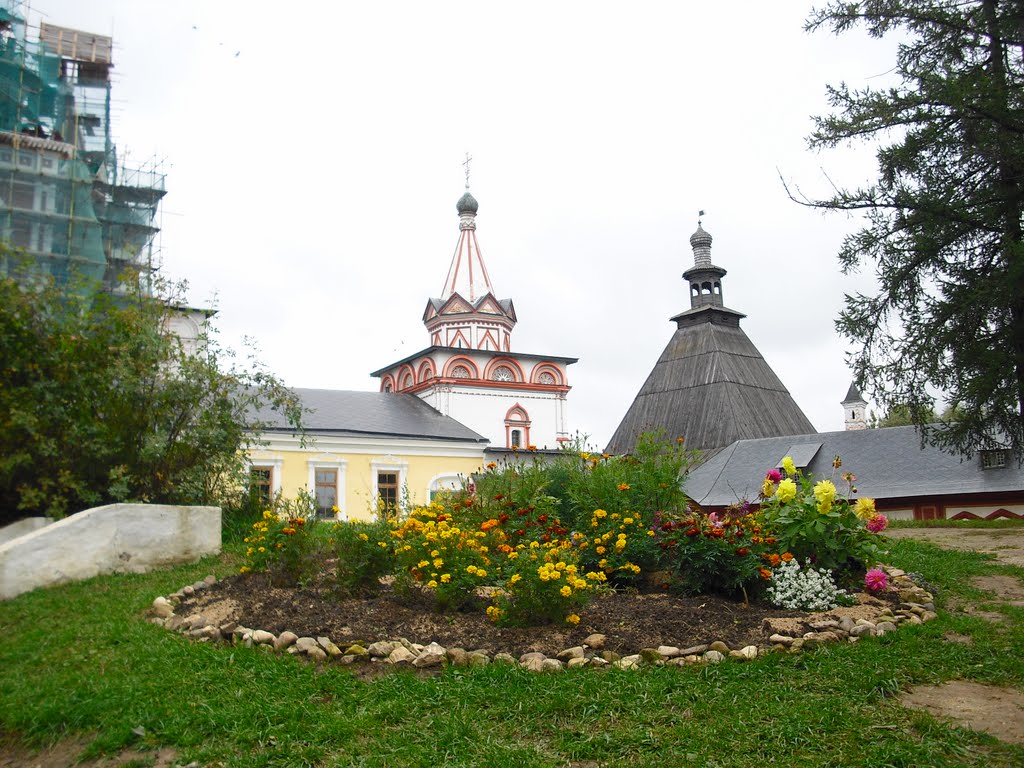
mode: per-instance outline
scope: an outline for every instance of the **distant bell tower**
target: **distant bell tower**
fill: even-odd
[[[866,413],[867,403],[863,398],[857,387],[855,382],[852,382],[845,398],[842,402],[844,413],[845,430],[849,431],[867,429]]]

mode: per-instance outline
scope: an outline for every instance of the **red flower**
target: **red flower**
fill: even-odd
[[[736,554],[741,557],[745,557],[749,554],[749,550],[745,547],[741,547],[736,549]]]

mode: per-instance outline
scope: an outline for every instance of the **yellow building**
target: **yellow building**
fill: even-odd
[[[279,494],[293,499],[302,488],[314,495],[321,513],[343,519],[372,520],[381,504],[394,507],[404,502],[425,503],[439,490],[461,487],[462,481],[483,466],[487,439],[439,412],[412,394],[310,389],[295,389],[304,409],[305,446],[279,413],[268,411],[259,415],[265,426],[262,437],[263,445],[249,452],[253,483],[268,495]]]

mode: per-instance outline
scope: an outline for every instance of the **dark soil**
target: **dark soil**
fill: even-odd
[[[484,614],[482,604],[478,611],[447,613],[437,611],[425,597],[398,595],[387,585],[376,595],[361,599],[339,598],[327,586],[290,589],[273,587],[265,573],[230,577],[184,601],[176,612],[185,617],[200,612],[219,625],[232,620],[245,627],[279,633],[288,629],[300,636],[327,637],[344,649],[349,644],[406,638],[409,642],[427,644],[434,641],[446,647],[509,653],[516,657],[533,650],[552,656],[566,648],[578,645],[592,632],[606,635],[606,649],[625,655],[661,645],[684,648],[720,640],[733,649],[768,643],[762,620],[769,617],[796,617],[804,614],[712,596],[682,597],[663,593],[611,592],[595,597],[581,613],[579,625],[557,624],[525,628],[496,627]]]

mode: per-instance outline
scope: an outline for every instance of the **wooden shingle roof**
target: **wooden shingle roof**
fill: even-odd
[[[668,438],[684,437],[687,447],[704,450],[724,447],[738,440],[785,435],[814,434],[815,429],[779,379],[738,324],[714,322],[717,311],[703,321],[680,324],[616,430],[607,448],[609,453],[627,453],[632,450],[639,435],[646,431],[664,429]]]

